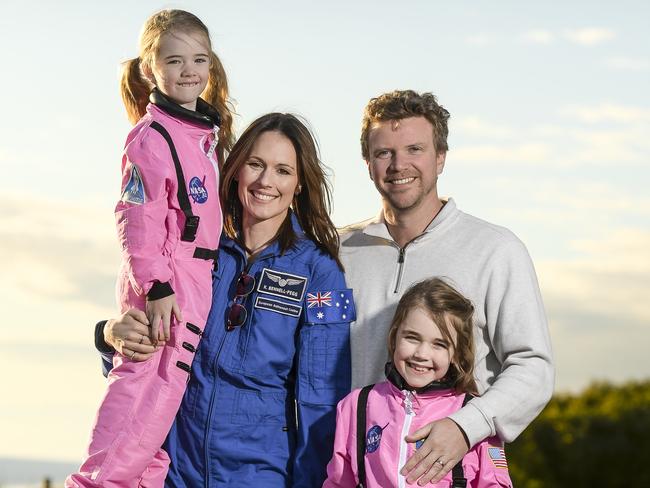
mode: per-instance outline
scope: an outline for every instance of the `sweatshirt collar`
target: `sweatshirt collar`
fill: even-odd
[[[220,115],[214,107],[199,97],[197,100],[196,111],[189,110],[176,103],[166,96],[155,87],[151,93],[149,99],[151,103],[170,115],[185,121],[201,125],[211,129],[215,126],[220,126],[221,122]]]
[[[450,197],[442,200],[444,204],[438,213],[421,235],[424,235],[433,230],[447,220],[453,214],[457,211],[457,208],[454,199]],[[382,209],[374,220],[364,228],[363,232],[368,235],[394,241],[387,228],[383,211]]]

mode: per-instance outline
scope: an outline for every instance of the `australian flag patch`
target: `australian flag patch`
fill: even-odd
[[[122,202],[138,205],[144,204],[146,200],[143,181],[139,171],[136,165],[131,164],[131,166],[129,178],[124,188],[121,198]]]
[[[323,323],[348,322],[356,320],[356,311],[354,302],[352,289],[342,289],[338,290],[325,290],[308,292],[305,298],[305,307],[308,323]]]

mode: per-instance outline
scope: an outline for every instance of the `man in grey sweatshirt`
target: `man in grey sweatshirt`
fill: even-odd
[[[358,317],[351,329],[353,388],[382,380],[384,364],[387,360],[386,338],[389,325],[401,294],[413,283],[434,276],[443,277],[474,303],[475,311],[476,380],[481,395],[450,417],[434,422],[410,436],[409,441],[428,438],[401,470],[410,482],[437,482],[462,458],[469,448],[486,438],[496,434],[505,442],[511,442],[538,415],[552,395],[554,379],[551,347],[546,318],[533,265],[524,244],[507,229],[483,221],[460,211],[452,199],[442,200],[438,197],[437,180],[445,165],[449,114],[429,92],[421,94],[409,90],[387,93],[371,100],[365,109],[361,140],[362,151],[370,176],[382,198],[383,208],[377,217],[343,229],[341,237],[341,258],[345,266],[348,285],[354,289]]]

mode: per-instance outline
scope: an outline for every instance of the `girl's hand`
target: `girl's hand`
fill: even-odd
[[[180,309],[176,301],[175,293],[166,297],[155,300],[146,300],[146,316],[151,326],[150,336],[152,344],[156,345],[160,341],[168,341],[170,338],[170,330],[171,316],[173,314],[177,322],[183,321]],[[163,329],[161,332],[160,325],[162,320]]]
[[[150,340],[150,331],[149,322],[144,312],[137,309],[130,309],[117,319],[112,319],[107,322],[104,327],[104,340],[118,352],[134,361],[144,361],[148,359],[158,350],[159,346],[154,346]]]

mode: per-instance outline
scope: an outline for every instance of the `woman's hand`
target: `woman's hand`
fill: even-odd
[[[136,309],[131,309],[124,313],[117,319],[112,319],[107,321],[104,327],[104,339],[106,343],[110,345],[118,352],[134,361],[144,361],[148,359],[159,349],[160,345],[155,345],[150,341],[151,329],[146,314],[140,310]]]
[[[151,341],[154,345],[161,341],[166,341],[170,339],[170,332],[171,316],[173,314],[177,322],[182,322],[182,314],[176,300],[175,293],[166,297],[155,300],[147,300],[146,305],[146,316],[151,327],[150,334]],[[161,332],[160,324],[161,320],[163,327]]]

